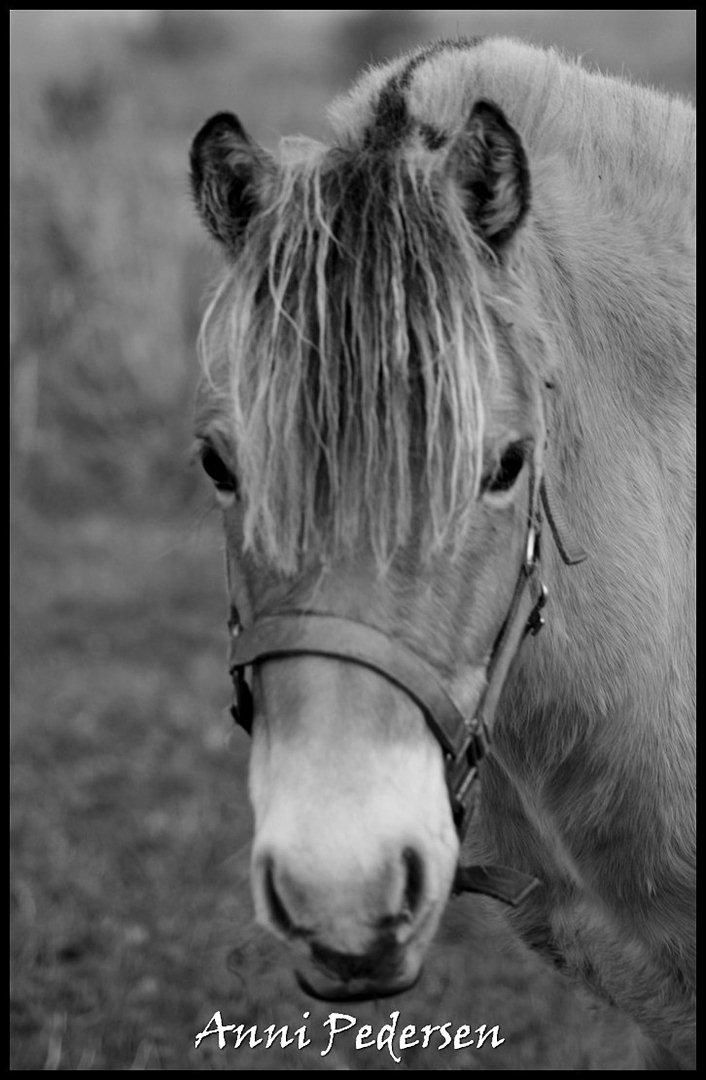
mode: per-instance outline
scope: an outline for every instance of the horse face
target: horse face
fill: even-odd
[[[204,126],[192,146],[192,185],[205,225],[224,247],[234,267],[203,326],[216,354],[228,342],[221,396],[201,409],[209,447],[204,462],[226,505],[232,596],[245,626],[279,612],[315,612],[365,623],[430,663],[462,712],[472,717],[481,696],[494,641],[507,614],[520,566],[527,525],[529,462],[542,444],[537,401],[528,391],[504,305],[494,298],[515,288],[504,261],[530,202],[527,164],[520,141],[496,105],[478,101],[454,141],[437,160],[414,139],[410,156],[388,154],[382,135],[364,154],[307,147],[312,161],[278,164],[253,144],[235,117],[221,113]],[[299,949],[303,985],[324,997],[378,996],[413,984],[450,892],[458,855],[442,752],[419,706],[403,687],[359,663],[314,654],[258,661],[253,671],[254,721],[249,787],[256,820],[251,876],[259,922]],[[324,563],[317,541],[319,523],[335,539]],[[242,473],[243,507],[235,499],[236,460]],[[210,363],[211,389],[223,373]],[[360,544],[346,534],[360,524]],[[206,419],[221,410],[220,426]]]
[[[257,916],[262,925],[294,945],[300,957],[300,980],[313,993],[329,998],[376,996],[413,985],[448,898],[458,857],[458,841],[450,809],[443,753],[420,708],[404,689],[370,668],[345,660],[315,654],[265,660],[253,670],[254,719],[249,789],[255,817],[252,876]],[[242,507],[224,494],[226,482],[210,457],[208,465],[224,500],[233,596],[246,625],[277,612],[314,611],[366,623],[431,663],[465,716],[473,716],[484,686],[491,649],[510,605],[526,539],[529,470],[534,436],[529,400],[507,379],[488,423],[485,474],[463,550],[428,559],[410,542],[382,576],[371,553],[339,560],[324,568],[315,560],[295,575],[285,575],[251,552],[243,552]]]

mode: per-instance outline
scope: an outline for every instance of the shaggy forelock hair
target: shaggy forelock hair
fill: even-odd
[[[498,374],[498,331],[520,315],[506,295],[496,297],[492,285],[493,254],[469,226],[460,196],[443,167],[443,154],[331,149],[304,139],[283,142],[281,160],[271,174],[267,200],[250,222],[241,247],[206,312],[199,342],[209,398],[235,442],[239,481],[244,503],[244,541],[286,572],[293,571],[308,550],[325,559],[350,550],[366,535],[380,568],[412,537],[428,554],[460,542],[468,527],[480,480],[484,426],[482,387]]]

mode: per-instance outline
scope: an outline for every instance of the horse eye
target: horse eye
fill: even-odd
[[[497,493],[509,490],[515,483],[519,476],[525,461],[526,449],[526,443],[519,442],[511,445],[507,448],[491,472],[484,477],[481,484],[481,493]]]
[[[213,447],[205,445],[201,453],[201,462],[205,472],[213,482],[217,491],[237,493],[237,485],[234,477]]]

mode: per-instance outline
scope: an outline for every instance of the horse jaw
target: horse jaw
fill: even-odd
[[[256,688],[258,708],[250,770],[250,791],[255,817],[252,878],[257,918],[264,927],[294,946],[300,958],[300,983],[315,996],[337,999],[378,996],[403,990],[415,983],[449,895],[458,856],[458,842],[451,814],[441,751],[416,704],[402,691],[371,670],[322,657],[300,657],[263,663]]]

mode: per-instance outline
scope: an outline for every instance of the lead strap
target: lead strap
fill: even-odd
[[[474,892],[490,896],[514,907],[519,906],[535,888],[541,884],[538,879],[515,869],[498,864],[490,865],[459,866],[456,871],[452,892],[457,895],[463,892]]]

